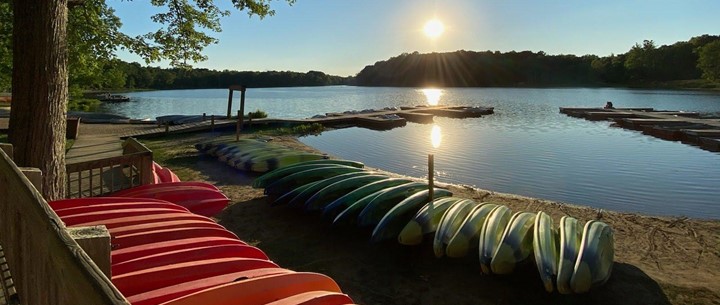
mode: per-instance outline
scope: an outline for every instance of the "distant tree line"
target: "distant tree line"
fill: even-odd
[[[552,86],[644,86],[673,81],[703,79],[713,82],[720,81],[720,36],[703,35],[685,41],[659,47],[650,39],[632,47],[627,53],[602,57],[591,55],[580,56],[570,55],[549,55],[544,52],[516,51],[503,53],[496,51],[475,52],[462,50],[457,52],[421,54],[417,52],[403,54],[365,67],[353,80],[354,84],[364,86],[406,86],[471,87]]]
[[[137,62],[130,63],[116,60],[109,63],[106,75],[114,76],[105,79],[105,83],[99,84],[94,89],[112,88],[117,89],[186,89],[209,88],[227,88],[231,85],[245,85],[249,87],[280,87],[337,85],[346,83],[346,78],[337,76],[328,75],[319,71],[310,71],[305,73],[286,71],[267,71],[263,72],[226,70],[222,71],[198,68],[193,69],[181,68],[163,68],[142,66]]]

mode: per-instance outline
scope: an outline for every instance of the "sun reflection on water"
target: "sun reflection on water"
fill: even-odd
[[[428,105],[433,106],[434,106],[438,105],[441,97],[443,93],[442,89],[427,88],[419,90],[425,95]]]
[[[441,128],[437,125],[433,125],[431,132],[431,141],[433,148],[437,149],[440,145],[442,140]]]

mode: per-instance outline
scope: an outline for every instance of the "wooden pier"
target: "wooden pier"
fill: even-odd
[[[561,107],[559,112],[571,116],[594,121],[603,120],[610,120],[615,122],[618,127],[641,131],[645,134],[670,141],[681,141],[688,144],[695,145],[710,151],[720,151],[720,119],[701,118],[699,113],[695,112],[669,111],[656,111],[651,108],[624,108],[612,109],[590,108],[565,108]]]
[[[318,123],[325,126],[338,127],[356,126],[376,130],[388,130],[393,128],[405,126],[408,121],[418,123],[432,123],[434,116],[456,118],[475,118],[494,113],[493,107],[439,106],[418,106],[416,107],[402,107],[398,109],[383,109],[371,111],[336,113],[327,113],[322,116],[304,119],[283,119],[269,118],[245,120],[241,123],[243,127],[262,125],[274,125],[283,126]],[[214,117],[205,116],[205,120],[188,124],[174,125],[167,125],[126,135],[122,138],[133,137],[139,138],[165,135],[171,133],[182,133],[235,128],[238,123],[238,119],[219,119],[219,115]]]

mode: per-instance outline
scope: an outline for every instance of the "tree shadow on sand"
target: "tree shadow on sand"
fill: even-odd
[[[628,264],[616,263],[613,269],[613,275],[607,283],[586,294],[576,295],[566,295],[545,292],[534,263],[530,262],[516,269],[514,273],[506,276],[481,275],[476,252],[463,259],[435,258],[432,249],[432,242],[427,240],[421,246],[409,247],[398,244],[395,240],[376,244],[369,242],[370,229],[364,228],[341,228],[331,227],[328,221],[315,214],[286,206],[270,206],[263,196],[246,201],[236,202],[218,216],[220,224],[234,232],[243,240],[259,247],[274,261],[282,267],[298,271],[320,272],[331,276],[356,303],[367,304],[670,304],[658,283],[636,267]]]

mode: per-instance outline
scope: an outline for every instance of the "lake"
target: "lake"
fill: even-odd
[[[304,118],[329,112],[426,104],[435,97],[443,105],[483,106],[495,107],[495,114],[471,119],[435,118],[435,124],[413,124],[387,131],[375,131],[358,128],[348,128],[325,132],[321,135],[300,138],[302,142],[338,157],[362,161],[369,166],[416,177],[427,177],[427,154],[434,153],[437,181],[470,185],[480,188],[605,209],[648,214],[720,219],[720,154],[679,143],[653,138],[638,132],[611,127],[609,122],[591,122],[559,114],[559,107],[602,107],[606,101],[612,101],[616,107],[650,107],[661,110],[676,110],[720,113],[720,93],[694,91],[640,90],[602,88],[453,88],[431,91],[412,88],[378,88],[338,86],[321,87],[248,89],[246,95],[246,111],[263,110],[272,117],[287,118]],[[126,103],[104,104],[101,111],[137,118],[153,118],[160,115],[177,114],[210,114],[225,115],[228,89],[204,89],[200,90],[176,90],[126,93],[133,101]],[[435,125],[442,137],[439,147],[431,146],[431,132]],[[233,113],[239,108],[239,93],[235,93]]]

